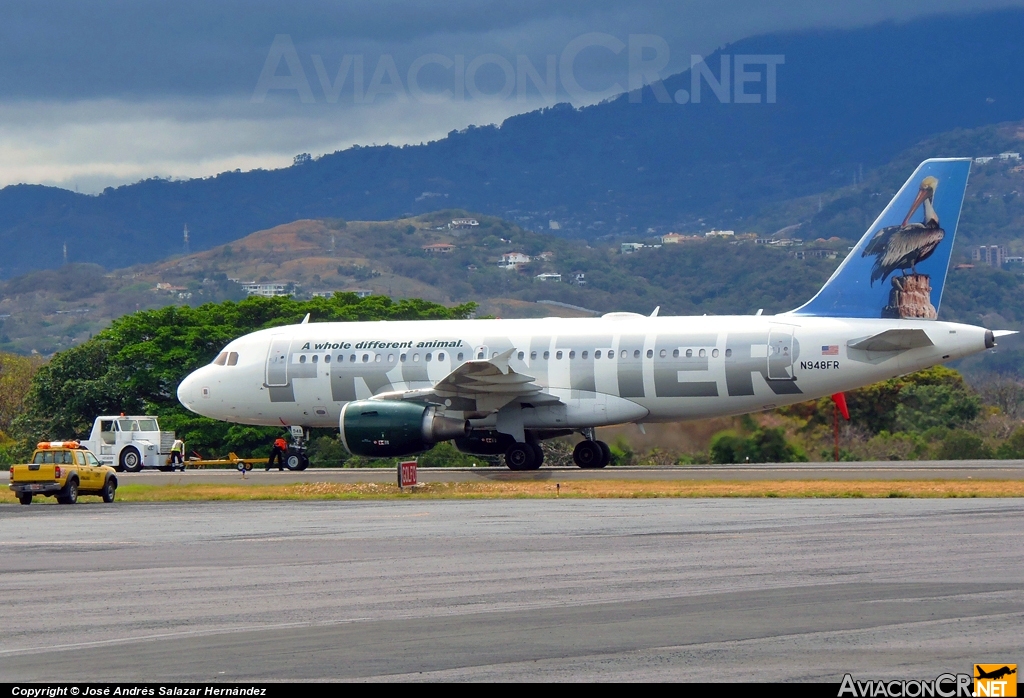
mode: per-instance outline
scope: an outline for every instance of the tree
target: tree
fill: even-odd
[[[15,418],[22,412],[25,398],[30,389],[32,379],[42,363],[41,359],[25,357],[7,353],[0,353],[0,433],[8,433]]]
[[[25,400],[24,411],[13,423],[19,435],[31,440],[86,437],[96,416],[113,413],[149,413],[161,416],[164,427],[177,431],[193,450],[199,450],[203,455],[224,454],[234,449],[246,453],[256,451],[281,433],[281,428],[262,428],[228,424],[189,413],[176,401],[176,387],[188,373],[212,361],[223,346],[236,337],[264,328],[297,323],[308,313],[316,321],[449,319],[464,318],[476,308],[474,303],[449,308],[417,299],[396,302],[387,297],[373,296],[362,299],[351,293],[337,293],[333,297],[299,301],[288,297],[250,298],[240,302],[211,303],[195,308],[176,306],[137,312],[123,317],[88,342],[58,354],[35,374]]]

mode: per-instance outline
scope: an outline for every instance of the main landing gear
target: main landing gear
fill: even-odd
[[[573,453],[573,459],[576,465],[583,469],[594,469],[603,468],[609,464],[611,460],[611,454],[609,446],[605,442],[589,439],[577,443]]]
[[[526,471],[539,469],[543,463],[544,457],[543,451],[538,443],[526,443],[518,442],[511,445],[507,450],[505,454],[505,460],[509,469],[515,471]]]

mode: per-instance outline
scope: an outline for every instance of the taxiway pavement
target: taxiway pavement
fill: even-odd
[[[1020,628],[1024,626],[1024,499],[768,500],[555,500],[226,502],[0,507],[0,681],[349,680],[839,680],[846,671],[858,678],[931,678],[944,671],[969,671],[974,661],[1021,662]]]
[[[1024,461],[970,460],[966,461],[919,461],[832,463],[799,463],[777,464],[609,467],[598,470],[584,470],[574,467],[546,467],[532,472],[513,472],[504,467],[450,468],[418,468],[419,482],[568,481],[601,480],[682,481],[833,480],[965,480],[969,479],[1024,480]],[[279,484],[284,482],[391,483],[397,479],[393,468],[311,468],[304,471],[267,471],[258,466],[243,478],[240,472],[230,469],[194,469],[170,473],[148,470],[138,473],[118,473],[119,484]],[[7,472],[0,473],[0,481],[7,481]]]

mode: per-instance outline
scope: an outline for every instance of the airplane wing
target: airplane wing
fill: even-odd
[[[442,404],[450,409],[467,412],[492,413],[516,399],[526,399],[534,403],[549,403],[558,402],[557,398],[544,393],[542,387],[534,383],[534,377],[514,371],[509,365],[509,359],[515,350],[510,349],[489,359],[470,360],[459,366],[431,388],[381,393],[373,396],[373,400],[410,400]]]
[[[934,345],[932,341],[923,329],[891,329],[866,338],[849,342],[848,348],[877,352],[895,352]]]

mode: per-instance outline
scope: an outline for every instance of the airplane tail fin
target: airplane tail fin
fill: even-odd
[[[827,317],[936,319],[971,165],[971,158],[925,160],[915,171],[818,293],[809,301],[790,313],[796,315]]]

